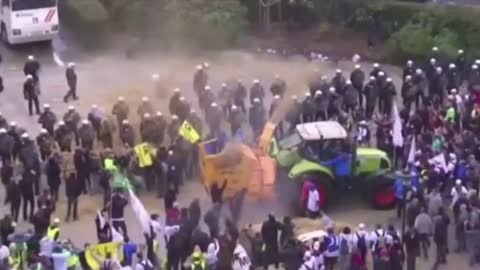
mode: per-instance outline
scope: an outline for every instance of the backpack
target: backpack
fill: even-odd
[[[358,239],[357,244],[357,248],[363,253],[365,253],[367,250],[367,245],[366,241],[365,236],[359,236],[358,233],[356,235]]]
[[[347,239],[343,238],[342,237],[340,244],[340,250],[339,250],[341,255],[346,255],[350,253],[349,250],[348,242]]]

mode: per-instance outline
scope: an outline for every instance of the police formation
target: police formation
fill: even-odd
[[[109,113],[95,104],[84,117],[71,105],[63,115],[58,115],[46,103],[40,111],[40,64],[31,55],[24,67],[26,78],[23,88],[30,115],[37,114],[42,129],[36,138],[31,137],[24,128],[17,126],[14,120],[0,116],[0,153],[2,161],[1,174],[11,212],[2,220],[2,243],[7,246],[6,269],[23,269],[31,266],[37,269],[114,269],[135,264],[136,269],[150,269],[164,267],[168,269],[247,269],[254,266],[283,263],[287,269],[333,269],[342,248],[340,239],[330,230],[322,242],[315,241],[307,248],[295,240],[288,218],[280,224],[272,214],[263,225],[261,231],[251,237],[252,262],[242,246],[237,243],[240,233],[234,222],[227,220],[226,229],[219,233],[218,213],[209,211],[204,217],[211,234],[204,233],[197,227],[202,211],[195,200],[189,208],[179,209],[176,197],[183,183],[197,175],[198,153],[194,144],[203,139],[216,138],[220,149],[231,138],[247,142],[248,131],[252,131],[254,140],[258,139],[268,119],[273,117],[284,100],[291,104],[278,122],[278,136],[291,132],[298,123],[332,119],[342,123],[350,132],[356,130],[358,144],[371,144],[370,127],[374,121],[377,125],[377,147],[392,152],[402,150],[392,147],[392,108],[399,95],[404,105],[401,113],[406,137],[415,136],[442,128],[439,136],[445,139],[460,132],[474,132],[479,114],[477,104],[480,75],[477,61],[470,66],[461,49],[454,63],[447,63],[436,47],[432,49],[432,59],[425,65],[417,65],[408,60],[403,73],[400,92],[388,74],[377,62],[368,74],[357,63],[349,77],[340,69],[330,80],[321,74],[315,74],[302,98],[296,95],[286,98],[287,83],[277,75],[269,89],[273,98],[268,111],[266,107],[268,93],[260,80],[254,79],[249,89],[240,80],[232,84],[223,84],[217,92],[209,84],[209,68],[207,63],[198,65],[193,77],[193,88],[197,100],[187,100],[180,89],[175,89],[168,102],[169,118],[155,108],[147,97],[143,97],[136,111],[132,111],[128,100],[120,96]],[[50,219],[55,212],[61,184],[65,184],[68,203],[66,221],[79,219],[77,209],[81,195],[99,185],[104,195],[104,204],[96,219],[99,244],[78,249],[67,241],[58,241],[60,235],[59,218]],[[129,239],[127,226],[124,217],[124,208],[129,203],[122,191],[126,181],[117,181],[115,171],[127,176],[135,190],[153,190],[165,201],[166,215],[165,221],[152,214],[151,232],[146,237],[146,245],[132,243]],[[71,63],[67,65],[66,78],[69,89],[63,100],[77,99],[75,65]],[[23,234],[15,233],[15,225],[20,217],[20,206],[23,206],[22,219],[33,222],[33,230]],[[162,260],[157,256],[159,235],[164,236],[167,257]],[[212,202],[221,206],[223,188],[212,188]],[[279,247],[277,239],[278,230],[282,232],[284,239]],[[407,165],[408,155],[401,154],[399,160]],[[280,260],[279,254],[289,250],[291,254]],[[42,189],[41,180],[44,174],[48,187]],[[136,118],[141,119],[138,128],[130,120]],[[118,252],[118,239],[121,239],[122,252]],[[151,78],[159,84],[159,76],[155,74]],[[224,119],[229,125],[230,131],[223,126]],[[449,149],[446,141],[441,149]],[[427,148],[429,142],[418,144]],[[166,223],[160,231],[160,223]],[[193,107],[201,108],[197,113]]]

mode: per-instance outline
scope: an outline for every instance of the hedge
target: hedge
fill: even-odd
[[[59,1],[60,19],[63,25],[67,27],[78,35],[80,42],[82,42],[85,47],[91,48],[101,46],[107,35],[109,26],[108,22],[109,18],[107,13],[103,6],[96,0],[66,0],[62,1]]]

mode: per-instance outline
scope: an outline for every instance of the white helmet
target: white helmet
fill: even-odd
[[[260,99],[258,98],[254,98],[253,101],[253,103],[259,103],[260,101]]]
[[[352,84],[351,80],[347,80],[346,83],[347,85],[351,85]]]
[[[413,65],[413,61],[409,60],[407,62],[407,66],[412,66]]]
[[[29,138],[29,134],[26,132],[24,132],[21,136],[21,138]]]
[[[70,68],[74,68],[75,67],[75,63],[73,62],[71,62],[67,64],[67,67]]]
[[[16,122],[13,121],[12,123],[11,121],[9,125],[12,126],[16,126],[17,125]]]
[[[184,96],[180,96],[179,101],[185,101],[185,97]]]
[[[311,95],[312,94],[308,91],[305,92],[305,97],[310,97]]]
[[[276,95],[275,94],[274,99],[279,100],[280,99],[280,95]]]
[[[253,82],[253,84],[257,84],[261,82],[260,81],[259,79],[254,79]]]
[[[408,74],[405,78],[406,82],[407,81],[411,80],[411,76],[409,75]]]
[[[227,84],[226,83],[222,83],[221,87],[224,88],[228,87],[227,86]]]
[[[208,62],[204,62],[203,65],[203,67],[208,68],[210,67],[208,66],[210,66]]]
[[[148,97],[144,96],[143,98],[142,96],[142,102],[148,102],[149,101]]]
[[[420,69],[416,69],[416,74],[418,75],[422,74],[422,70]]]
[[[235,111],[236,109],[237,111],[237,106],[236,105],[232,105],[231,109]]]
[[[315,95],[316,96],[322,95],[322,91],[320,90],[316,90]]]
[[[333,87],[330,87],[329,90],[331,93],[335,93],[336,91],[337,90]]]
[[[92,104],[91,107],[93,109],[97,109],[98,107],[98,105],[96,104]]]
[[[459,51],[458,49],[458,54],[463,54],[464,52],[461,48]]]
[[[431,64],[435,64],[436,63],[436,59],[435,58],[431,58],[430,61]]]
[[[392,78],[388,77],[386,80],[386,82],[392,82]]]
[[[182,91],[178,88],[175,88],[174,91],[174,93],[179,93]]]
[[[203,66],[201,65],[197,65],[196,68],[198,70],[202,70],[203,68]]]
[[[355,69],[360,69],[361,67],[358,63],[356,66],[355,64]]]
[[[449,68],[452,69],[456,68],[456,65],[452,63],[450,65],[449,63]]]
[[[476,70],[477,68],[478,70],[478,65],[474,64],[473,66],[472,64],[472,69]]]
[[[217,107],[217,103],[216,102],[212,102],[211,105],[211,107]]]
[[[172,115],[172,120],[177,120],[178,118],[178,116],[176,115]]]
[[[34,77],[30,74],[26,75],[26,77],[27,80],[32,80],[33,78]]]
[[[159,111],[157,111],[156,114],[156,116],[160,117],[163,116],[163,113]]]
[[[209,91],[211,90],[211,88],[208,84],[207,86],[205,86],[204,90]]]
[[[0,134],[2,134],[6,133],[6,129],[4,128],[0,128]]]
[[[42,128],[40,132],[42,134],[48,133],[47,132],[47,130],[43,128]]]
[[[125,124],[129,124],[129,121],[126,119],[125,118],[122,122],[122,124],[127,125]]]
[[[336,72],[337,74],[342,73],[342,70],[341,69],[337,69]]]
[[[442,72],[442,68],[441,67],[437,67],[436,69],[437,73],[441,73]]]
[[[379,68],[380,67],[379,63],[374,63],[373,66],[375,68]]]
[[[30,55],[26,58],[31,61],[35,60],[35,57],[32,55]]]
[[[65,122],[63,121],[59,121],[58,125],[59,123],[59,126],[61,126],[65,125]]]
[[[49,109],[50,108],[50,104],[44,104],[43,107],[45,109]]]
[[[438,48],[436,47],[434,47],[433,46],[432,51],[438,51]]]
[[[453,88],[452,90],[451,88],[451,94],[456,94],[457,93],[457,89]]]
[[[374,81],[377,79],[373,76],[370,76],[369,80],[370,78],[370,81]]]
[[[150,118],[150,114],[148,113],[146,113],[142,116],[145,118]]]
[[[118,101],[123,101],[126,99],[122,96],[119,96],[118,99]]]
[[[76,109],[75,108],[73,105],[70,105],[68,108],[68,110],[72,111]]]
[[[82,121],[83,126],[84,125],[88,125],[89,123],[89,121],[85,119],[83,120]]]
[[[151,75],[152,80],[156,81],[159,80],[160,77],[159,74],[156,73]]]

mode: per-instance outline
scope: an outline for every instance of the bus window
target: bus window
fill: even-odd
[[[2,6],[4,6],[8,7],[10,5],[10,1],[8,0],[2,0]]]
[[[56,6],[56,0],[13,0],[12,5],[12,10],[15,11],[27,10],[32,9],[36,9],[54,7]]]

